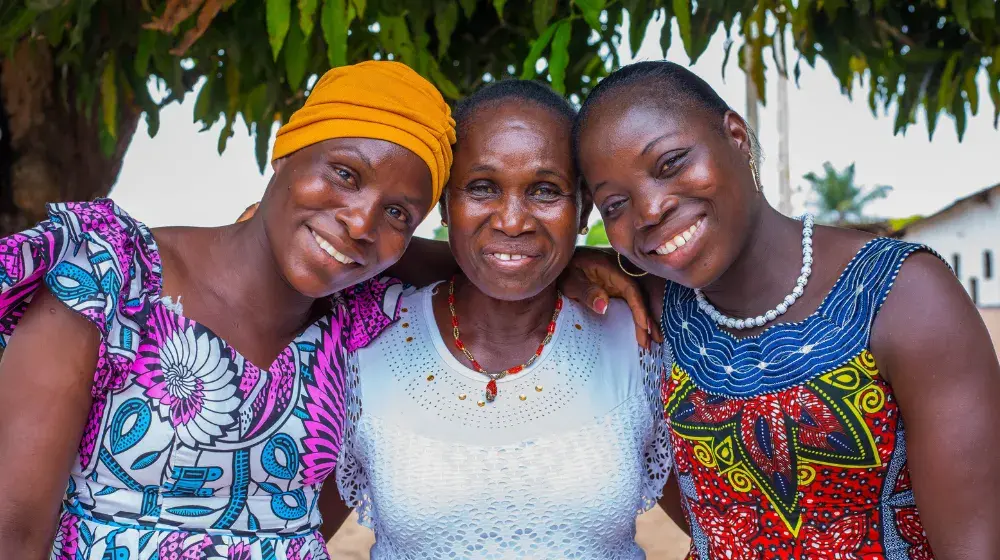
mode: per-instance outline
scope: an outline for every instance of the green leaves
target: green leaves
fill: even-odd
[[[492,0],[494,8],[501,21],[505,18],[503,16],[504,8],[507,0]]]
[[[278,57],[283,45],[290,26],[291,12],[291,0],[266,0],[266,18],[269,41],[272,51],[274,60],[277,61]]]
[[[263,174],[268,162],[270,133],[271,129],[270,122],[261,120],[255,123],[255,156],[258,166],[259,171]]]
[[[302,83],[305,76],[309,53],[306,37],[299,26],[293,26],[289,32],[283,54],[285,65],[286,76],[288,85],[294,90],[298,90]]]
[[[417,53],[411,35],[404,16],[396,16],[394,17],[382,17],[380,36],[383,48],[396,55],[397,59],[411,66],[416,66]]]
[[[299,15],[299,26],[305,39],[310,37],[315,25],[314,17],[318,7],[319,0],[298,0],[297,4]]]
[[[557,0],[535,0],[532,4],[532,17],[535,30],[540,35],[544,33],[548,27],[548,23],[554,15],[556,10]]]
[[[645,0],[624,0],[622,4],[629,14],[629,35],[628,35],[630,51],[634,54],[638,51],[645,37],[650,22],[656,9],[656,3]],[[669,27],[666,29],[669,35]]]
[[[102,72],[100,89],[101,91],[103,121],[106,133],[113,139],[117,139],[118,99],[118,90],[116,78],[117,68],[116,57],[114,52],[110,53]]]
[[[434,19],[435,29],[437,33],[438,41],[438,58],[443,57],[450,46],[451,38],[458,21],[459,6],[456,2],[449,0],[444,0],[436,2],[436,11]]]
[[[44,11],[52,9],[56,7],[62,3],[62,0],[26,0],[25,5],[29,10],[40,11]]]
[[[347,46],[348,32],[347,9],[345,5],[345,0],[324,0],[322,15],[322,28],[327,47],[328,60],[331,67],[347,65]]]
[[[876,200],[885,198],[892,189],[891,185],[878,185],[868,188],[855,184],[856,171],[854,162],[842,171],[838,171],[830,162],[825,162],[823,176],[811,171],[802,177],[809,183],[811,194],[810,206],[817,210],[817,220],[827,223],[842,225],[846,223],[864,221],[866,207]]]
[[[213,86],[216,80],[213,75],[206,80],[200,91],[196,100],[194,111],[194,122],[204,121],[208,120],[211,111],[212,95]]]
[[[542,33],[541,36],[533,41],[530,51],[523,63],[522,72],[520,78],[524,80],[528,80],[533,79],[536,75],[536,66],[537,62],[545,48],[549,46],[557,28],[565,22],[561,21],[553,24]]]
[[[610,244],[603,221],[598,221],[590,227],[590,229],[585,239],[584,244],[588,246],[608,247]]]
[[[694,51],[693,47],[691,19],[690,0],[672,0],[672,10],[676,17],[683,45],[687,53],[691,55]],[[663,33],[668,33],[666,26]]]
[[[204,126],[225,119],[218,146],[222,151],[241,117],[256,138],[260,165],[266,165],[268,137],[276,119],[285,120],[304,102],[306,79],[329,68],[379,57],[403,61],[431,80],[449,100],[457,100],[481,85],[486,72],[498,79],[516,72],[524,79],[537,78],[536,65],[557,91],[584,96],[617,62],[618,47],[626,40],[634,53],[640,47],[652,20],[662,29],[659,47],[668,52],[674,19],[686,53],[695,60],[719,30],[735,30],[723,48],[727,57],[736,48],[742,67],[749,69],[761,95],[764,91],[765,60],[772,56],[776,27],[789,29],[789,60],[797,71],[802,60],[814,66],[819,57],[831,68],[843,88],[857,83],[861,74],[873,84],[868,99],[871,110],[895,112],[895,131],[904,131],[925,110],[928,129],[954,119],[957,132],[963,132],[969,118],[992,103],[994,126],[1000,126],[1000,35],[997,31],[995,0],[929,0],[924,2],[817,0],[742,2],[715,0],[349,0],[165,0],[136,3],[136,10],[122,10],[114,3],[91,0],[11,0],[0,11],[0,52],[7,56],[27,39],[51,49],[55,65],[72,77],[76,87],[53,92],[98,126],[101,146],[114,151],[125,115],[141,107],[152,134],[157,129],[160,104],[180,99],[198,83],[206,82],[195,104],[195,118]],[[146,90],[149,83],[159,83],[170,92],[164,100]],[[985,73],[986,94],[975,86]],[[170,51],[185,45],[183,56]],[[627,9],[629,26],[621,25]]]
[[[1000,123],[1000,78],[991,77],[988,88],[991,99],[994,105],[994,114],[993,125],[996,129]]]
[[[951,0],[952,10],[959,24],[967,29],[971,27],[971,22],[969,14],[968,0]]]
[[[549,61],[549,73],[551,80],[552,88],[560,94],[565,94],[566,90],[565,83],[565,75],[569,60],[569,51],[568,49],[571,36],[571,21],[563,20],[558,25],[556,29],[552,40],[551,53]]]
[[[574,4],[579,8],[584,19],[593,30],[600,32],[602,31],[602,26],[600,22],[600,16],[605,6],[605,0],[573,0]]]
[[[470,19],[475,12],[478,4],[477,0],[459,0],[459,3],[466,18],[466,19]]]
[[[366,12],[366,8],[367,0],[350,0],[350,7],[354,7],[355,16],[361,19],[363,19]]]
[[[142,30],[139,34],[139,39],[135,57],[133,61],[135,73],[141,76],[146,74],[148,70],[152,51],[156,44],[159,34],[151,30]]]
[[[457,100],[461,98],[462,94],[458,87],[442,72],[437,62],[432,60],[429,71],[431,79],[441,92],[446,99]]]

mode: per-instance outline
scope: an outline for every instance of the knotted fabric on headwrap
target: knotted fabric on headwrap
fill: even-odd
[[[303,107],[294,113],[287,124],[279,128],[272,153],[272,161],[308,146],[328,139],[353,137],[385,140],[407,148],[426,162],[431,172],[433,191],[432,209],[437,202],[448,179],[453,156],[451,146],[455,141],[455,125],[450,109],[437,89],[429,82],[404,64],[391,61],[369,61],[331,69],[316,83]]]

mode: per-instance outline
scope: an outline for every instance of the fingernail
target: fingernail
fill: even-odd
[[[606,312],[608,303],[604,300],[599,298],[595,301],[594,305],[595,311],[599,314],[604,315]]]

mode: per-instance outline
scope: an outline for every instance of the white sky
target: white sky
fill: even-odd
[[[874,117],[867,106],[867,88],[856,90],[853,102],[840,93],[839,85],[824,61],[818,59],[815,71],[804,64],[799,87],[789,83],[791,187],[803,185],[802,175],[810,171],[820,171],[825,160],[840,169],[856,161],[858,183],[865,185],[888,184],[896,187],[887,199],[875,203],[869,212],[886,218],[932,213],[955,199],[1000,182],[1000,133],[991,127],[993,107],[986,89],[985,73],[980,75],[980,115],[970,118],[962,144],[958,142],[953,120],[941,117],[932,143],[928,139],[923,114],[905,136],[892,136],[893,114]],[[123,170],[111,195],[128,213],[152,226],[177,225],[217,225],[232,222],[247,206],[260,198],[270,175],[270,168],[262,176],[256,168],[252,141],[241,123],[223,155],[218,157],[216,146],[221,124],[202,134],[193,122],[194,94],[189,94],[183,104],[174,104],[162,110],[160,132],[151,140],[142,121],[124,161]],[[727,82],[721,79],[724,36],[719,32],[692,70],[712,85],[735,110],[744,112],[746,104],[744,75],[737,65],[736,46],[727,67]],[[759,110],[760,138],[766,156],[761,171],[766,195],[777,204],[777,157],[776,79],[768,79],[768,106]],[[653,23],[634,61],[660,58],[658,30]],[[689,63],[674,25],[672,45],[667,58],[683,64]],[[440,223],[436,211],[418,228],[418,234],[427,235]],[[796,212],[805,208],[803,195],[795,196]],[[622,63],[633,59],[626,46],[621,49]],[[768,78],[776,77],[771,59]]]

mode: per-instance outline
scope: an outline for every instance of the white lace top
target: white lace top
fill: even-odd
[[[336,478],[343,498],[359,511],[361,522],[374,529],[376,542],[371,551],[372,560],[459,558],[569,558],[609,560],[646,558],[635,540],[635,518],[656,503],[670,469],[659,382],[664,371],[661,351],[643,352],[636,343],[630,311],[622,302],[612,302],[605,317],[598,316],[566,299],[551,342],[532,367],[500,381],[497,401],[480,407],[487,378],[462,365],[449,351],[434,322],[430,288],[404,293],[400,320],[348,362],[348,417]]]

